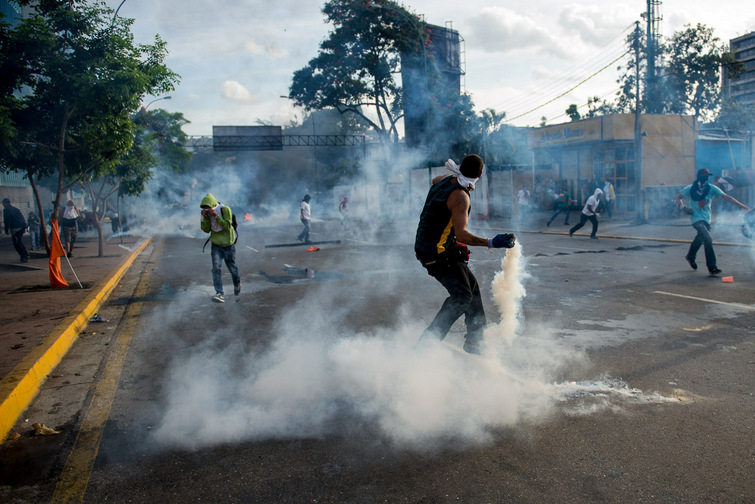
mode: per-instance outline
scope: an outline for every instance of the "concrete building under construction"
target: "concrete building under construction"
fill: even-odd
[[[432,111],[442,108],[443,104],[437,102],[445,96],[458,96],[461,91],[461,79],[464,74],[463,65],[463,39],[457,31],[451,28],[427,24],[426,29],[428,41],[421,54],[409,54],[405,53],[401,55],[402,67],[401,73],[404,96],[404,124],[406,143],[408,147],[414,147],[431,144],[430,136],[436,128],[435,122],[438,118]]]

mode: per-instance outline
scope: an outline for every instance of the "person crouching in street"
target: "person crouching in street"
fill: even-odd
[[[588,198],[580,216],[580,222],[571,228],[569,232],[570,238],[578,230],[582,228],[588,220],[592,223],[592,231],[590,237],[592,239],[597,239],[598,223],[597,215],[598,213],[598,207],[600,203],[603,192],[600,188],[596,188],[593,194]]]
[[[684,198],[688,198],[691,207],[690,222],[697,232],[696,236],[690,245],[688,252],[685,256],[685,259],[693,270],[697,270],[696,258],[699,248],[703,245],[706,259],[706,265],[710,274],[715,275],[723,271],[717,267],[717,261],[713,246],[713,241],[710,234],[711,224],[711,202],[715,197],[720,196],[730,203],[748,212],[748,207],[726,193],[718,187],[709,183],[709,178],[712,174],[707,168],[698,170],[696,180],[690,185],[683,188],[677,196],[675,204],[682,206]]]
[[[483,332],[486,325],[486,318],[478,282],[468,266],[469,250],[466,245],[494,248],[512,248],[515,244],[515,236],[511,234],[499,234],[490,239],[477,236],[467,230],[468,218],[471,208],[469,192],[473,191],[485,165],[479,156],[473,154],[465,157],[459,167],[450,159],[445,165],[453,174],[434,177],[420,217],[415,242],[415,255],[430,276],[434,278],[450,293],[430,325],[421,336],[420,342],[443,340],[456,320],[464,314],[467,331],[463,348],[467,353],[482,354]]]
[[[212,277],[215,293],[212,299],[216,302],[221,303],[225,302],[222,278],[222,263],[225,263],[231,275],[234,287],[234,295],[239,295],[241,291],[241,279],[235,261],[235,250],[236,232],[232,224],[233,220],[231,207],[220,204],[212,194],[208,193],[202,200],[200,205],[202,218],[201,223],[201,230],[210,234],[212,265]]]
[[[2,200],[3,208],[3,217],[5,230],[5,234],[11,235],[13,245],[20,257],[20,262],[24,263],[28,262],[29,254],[23,243],[22,237],[27,227],[26,222],[20,210],[12,205],[8,198]]]

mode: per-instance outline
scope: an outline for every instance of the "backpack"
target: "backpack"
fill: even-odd
[[[225,205],[219,204],[221,213],[222,215],[223,208],[228,208],[231,213],[231,225],[233,229],[235,234],[235,238],[232,245],[235,245],[238,240],[238,234],[237,230],[238,226],[236,216],[229,207]],[[208,236],[208,238],[203,246],[202,252],[204,252],[206,245],[209,243],[210,239]]]

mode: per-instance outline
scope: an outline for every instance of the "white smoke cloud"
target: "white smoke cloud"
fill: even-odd
[[[637,12],[622,5],[588,5],[573,4],[565,6],[559,16],[558,23],[568,35],[575,35],[591,45],[602,45],[612,40],[636,19]]]
[[[525,292],[521,247],[509,250],[492,288],[505,324],[491,326],[486,333],[490,351],[481,357],[468,355],[441,342],[414,347],[424,327],[412,313],[400,313],[397,325],[367,332],[350,332],[345,320],[351,310],[367,307],[341,305],[324,289],[285,311],[274,328],[272,345],[264,352],[245,350],[231,316],[223,332],[178,349],[169,367],[160,422],[153,431],[154,442],[160,446],[189,449],[248,440],[304,438],[359,432],[375,435],[398,449],[428,450],[454,443],[465,445],[490,442],[496,428],[545,419],[565,402],[574,413],[601,406],[584,401],[593,389],[607,399],[602,406],[614,408],[628,395],[641,400],[645,395],[609,378],[583,383],[556,383],[557,376],[585,361],[583,353],[566,345],[547,327],[525,327],[520,308]],[[193,309],[207,293],[192,289],[157,316],[154,322],[164,329]],[[375,288],[390,292],[396,286],[389,276]],[[460,333],[451,333],[447,339],[458,346]],[[376,284],[367,279],[364,287]],[[163,330],[163,338],[172,337]]]
[[[237,102],[246,103],[253,101],[255,98],[250,91],[239,82],[232,80],[228,80],[223,83],[221,87],[221,94],[223,98]]]

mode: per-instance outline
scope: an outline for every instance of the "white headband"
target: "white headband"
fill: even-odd
[[[475,189],[475,185],[479,178],[470,178],[465,176],[461,173],[460,168],[451,158],[445,164],[446,169],[456,175],[458,183],[460,184],[462,188],[472,191]]]

